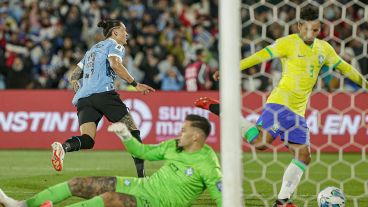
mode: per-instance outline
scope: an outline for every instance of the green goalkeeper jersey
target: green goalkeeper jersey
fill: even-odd
[[[156,145],[148,145],[139,143],[136,139],[132,138],[123,142],[126,148],[130,153],[139,158],[152,161],[159,160],[164,160],[166,161],[160,169],[150,177],[145,179],[140,179],[139,186],[135,191],[139,193],[139,187],[144,193],[144,197],[149,198],[161,206],[190,206],[193,201],[198,198],[207,188],[211,196],[216,202],[217,206],[221,206],[221,172],[218,159],[212,148],[206,145],[200,150],[194,153],[190,153],[183,151],[177,151],[176,140],[169,140]]]

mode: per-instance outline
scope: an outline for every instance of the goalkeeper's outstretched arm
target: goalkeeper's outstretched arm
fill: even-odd
[[[166,142],[163,142],[157,145],[149,145],[143,144],[137,141],[131,134],[126,125],[120,122],[116,123],[114,123],[108,127],[108,131],[110,132],[114,132],[121,140],[129,153],[130,153],[134,156],[141,159],[154,161],[155,160],[163,160],[166,147]]]

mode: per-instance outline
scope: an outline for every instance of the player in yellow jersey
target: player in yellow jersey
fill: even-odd
[[[298,184],[307,166],[311,161],[309,133],[304,115],[309,97],[316,82],[320,69],[323,65],[327,65],[336,69],[356,83],[365,87],[367,86],[366,80],[353,67],[338,56],[330,44],[323,40],[317,39],[321,27],[321,23],[318,19],[318,9],[311,6],[307,6],[302,9],[300,18],[301,20],[298,25],[299,33],[286,36],[278,39],[271,45],[242,60],[240,64],[242,70],[249,68],[264,61],[275,58],[280,58],[282,63],[282,76],[278,85],[271,93],[260,117],[255,125],[245,120],[243,124],[242,132],[245,139],[259,150],[265,150],[273,141],[279,135],[294,157],[284,173],[282,185],[276,201],[274,207],[284,206],[291,207],[296,206],[290,199]],[[218,115],[220,111],[218,101],[205,97],[194,102],[196,106],[207,109]],[[214,78],[219,78],[218,72]]]

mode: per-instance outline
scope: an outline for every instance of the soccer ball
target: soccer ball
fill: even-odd
[[[345,207],[345,196],[343,192],[338,188],[334,187],[327,187],[318,194],[318,198],[317,203],[318,201],[318,207]]]

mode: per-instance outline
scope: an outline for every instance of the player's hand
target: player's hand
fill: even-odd
[[[108,128],[108,132],[114,132],[122,141],[125,140],[132,138],[132,136],[130,132],[125,124],[120,122],[119,122],[111,124]]]
[[[213,74],[213,78],[216,82],[217,81],[221,78],[220,77],[219,71],[215,71],[215,73]]]
[[[75,81],[71,81],[71,85],[75,93],[79,90],[80,86],[78,81],[74,80]]]
[[[146,94],[151,93],[149,92],[154,92],[155,90],[155,89],[145,84],[137,83],[139,84],[135,87],[137,90],[138,91],[145,95]]]

